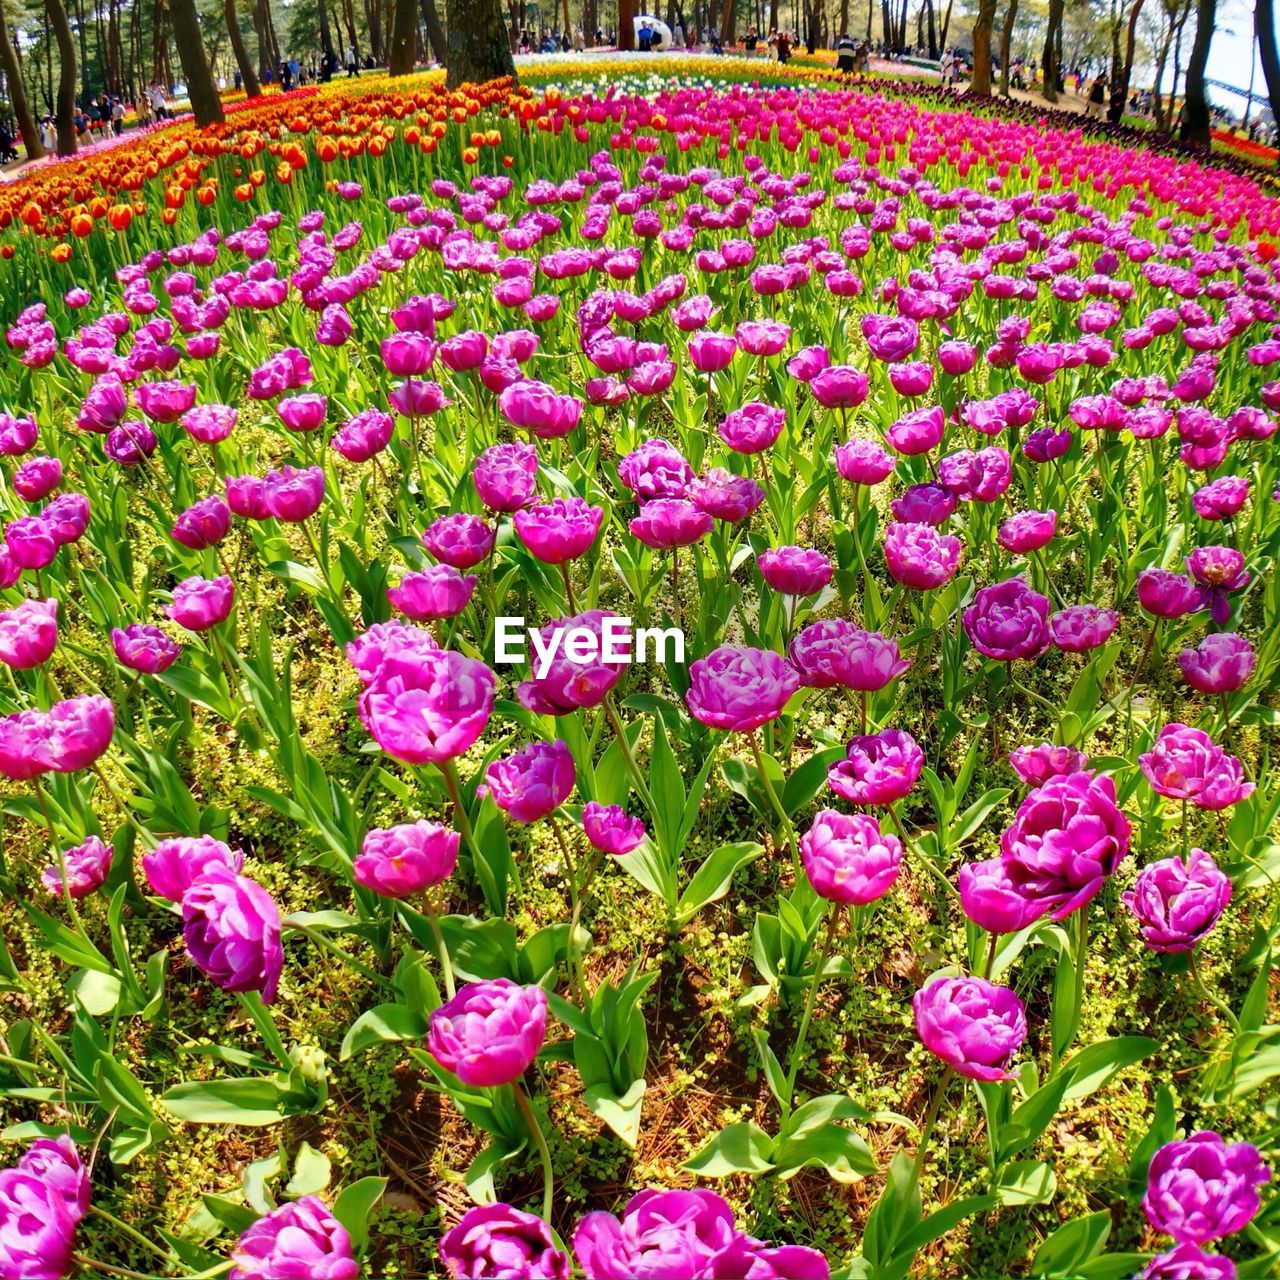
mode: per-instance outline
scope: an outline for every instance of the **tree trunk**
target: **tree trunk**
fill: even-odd
[[[1058,47],[1063,21],[1065,0],[1049,0],[1048,21],[1045,44],[1042,58],[1043,80],[1043,96],[1048,103],[1058,103],[1058,82],[1060,74],[1060,60],[1058,54]]]
[[[19,63],[16,43],[7,28],[4,5],[0,2],[0,62],[8,87],[10,101],[20,134],[23,140],[28,160],[38,159],[45,155],[38,129],[29,105]]]
[[[497,0],[446,0],[447,44],[446,58],[447,86],[452,89],[465,82],[480,83],[496,78],[516,76],[504,21]]]
[[[1167,64],[1172,42],[1173,31],[1172,26],[1163,37],[1158,54],[1153,89],[1153,111],[1157,129],[1161,132],[1167,132],[1168,124],[1164,107],[1162,89],[1164,72]]]
[[[443,66],[447,64],[448,51],[445,33],[440,20],[435,0],[421,0],[421,7],[428,34],[429,43],[433,57]]]
[[[224,16],[234,57],[241,76],[244,90],[248,98],[254,98],[260,95],[261,89],[240,28],[236,5],[236,0],[224,0]]]
[[[55,113],[58,156],[74,155],[76,149],[76,135],[73,117],[76,103],[76,78],[77,74],[75,42],[62,0],[45,0],[49,20],[58,48],[60,66]]]
[[[78,36],[79,44],[79,67],[80,73],[83,78],[82,90],[86,103],[92,98],[91,86],[88,79],[90,72],[87,44],[87,25],[84,14],[83,5],[83,0],[73,0],[73,10],[76,20],[75,32]]]
[[[598,0],[583,0],[583,35],[585,48],[594,48],[596,44],[595,34],[598,23]],[[685,27],[686,35],[689,28]],[[684,26],[683,20],[680,25]]]
[[[394,14],[389,51],[389,74],[394,77],[407,75],[413,73],[416,50],[417,24],[416,18],[417,6],[414,0],[395,0]]]
[[[736,12],[736,5],[735,0],[724,0],[722,9],[719,33],[722,44],[727,45],[733,43]]]
[[[840,0],[839,19],[837,36],[841,37],[847,35],[849,31],[849,0]]]
[[[1137,27],[1144,0],[1132,0],[1128,22],[1124,57],[1117,78],[1113,80],[1109,110],[1109,120],[1117,125],[1122,120],[1126,107],[1136,54]]]
[[[1009,0],[1001,34],[1000,55],[1001,59],[1000,78],[1000,93],[1007,99],[1010,95],[1010,52],[1012,35],[1018,12],[1018,0]]]
[[[991,37],[994,23],[996,0],[979,0],[978,13],[972,30],[973,50],[973,69],[969,91],[976,96],[990,97],[992,92],[991,77]]]
[[[948,47],[947,41],[953,5],[953,0],[948,0],[947,6],[942,21],[938,44],[940,53],[945,53]]]
[[[1216,0],[1198,0],[1196,34],[1187,70],[1183,126],[1180,135],[1183,143],[1207,150],[1211,147],[1211,122],[1206,93],[1205,74],[1216,18]]]
[[[1255,15],[1256,32],[1269,101],[1274,121],[1280,126],[1280,52],[1277,47],[1276,22],[1274,0],[1256,0]]]
[[[201,127],[222,121],[224,117],[221,103],[212,75],[202,36],[194,0],[169,0],[174,39],[181,62],[196,125]]]
[[[616,36],[616,47],[621,50],[634,50],[635,46],[634,15],[634,7],[633,0],[618,0],[617,8],[618,14],[618,28]]]
[[[938,44],[933,0],[925,0],[925,7],[927,22],[927,47],[929,60],[936,60],[939,56],[939,48]]]

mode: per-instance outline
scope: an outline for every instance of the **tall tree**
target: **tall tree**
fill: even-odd
[[[224,0],[224,16],[233,53],[240,74],[244,90],[248,98],[254,98],[260,95],[261,91],[256,72],[246,46],[236,10],[236,0]]]
[[[1133,0],[1129,12],[1124,55],[1117,72],[1113,76],[1108,114],[1109,121],[1118,124],[1122,120],[1127,102],[1136,56],[1138,20],[1144,4],[1144,0]]]
[[[28,102],[15,40],[7,28],[3,2],[0,0],[0,66],[3,70],[8,89],[10,102],[29,160],[38,159],[45,155],[38,128]]]
[[[943,16],[939,37],[939,47],[940,51],[945,52],[948,46],[947,42],[953,6],[953,0],[948,0],[946,8]],[[868,31],[868,40],[870,37],[870,31]]]
[[[991,74],[992,65],[991,52],[991,37],[995,19],[996,0],[979,0],[977,16],[972,31],[973,55],[973,68],[969,90],[973,95],[989,97],[992,91]]]
[[[415,0],[395,0],[388,63],[390,75],[394,77],[411,74],[415,65],[417,34],[417,5]]]
[[[187,86],[195,122],[200,127],[223,121],[224,117],[220,98],[212,74],[202,37],[199,19],[194,0],[168,0],[174,38]]]
[[[333,46],[331,28],[326,0],[317,0],[317,13],[322,54],[328,55],[333,53]]]
[[[1047,30],[1042,58],[1043,80],[1043,96],[1048,103],[1058,103],[1058,85],[1061,74],[1061,59],[1059,55],[1064,15],[1065,0],[1049,0]]]
[[[618,0],[617,4],[618,20],[618,28],[616,36],[616,47],[621,50],[631,50],[635,49],[634,11],[634,0]],[[710,18],[713,23],[715,18]]]
[[[76,136],[74,118],[76,103],[76,54],[74,38],[62,0],[44,0],[50,25],[57,43],[60,66],[55,113],[55,121],[57,140],[57,155],[64,156],[75,154]]]
[[[927,36],[928,40],[927,47],[930,60],[936,60],[939,55],[939,49],[935,18],[935,10],[933,0],[925,0],[925,8],[927,20]]]
[[[445,32],[441,23],[435,0],[421,0],[421,7],[433,58],[443,66],[447,64],[447,42]]]
[[[1019,0],[1009,0],[1001,32],[1000,55],[1000,92],[1006,98],[1010,96],[1010,79],[1011,39],[1017,17]]]
[[[453,88],[465,82],[480,83],[500,77],[515,77],[515,70],[504,20],[497,0],[446,0],[447,51],[446,62],[448,87]]]
[[[1209,150],[1211,143],[1211,121],[1208,104],[1205,77],[1216,17],[1216,0],[1197,0],[1197,22],[1196,33],[1186,74],[1183,123],[1180,134],[1181,140],[1189,145]]]
[[[1276,22],[1274,0],[1257,0],[1255,11],[1255,27],[1267,90],[1273,118],[1280,125],[1280,53],[1277,48]]]

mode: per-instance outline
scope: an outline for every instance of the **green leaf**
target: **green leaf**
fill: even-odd
[[[1089,1096],[1122,1070],[1148,1057],[1160,1047],[1157,1040],[1143,1036],[1125,1036],[1098,1042],[1079,1051],[1064,1064],[1063,1071],[1071,1074],[1071,1082],[1064,1095],[1064,1101],[1076,1101]]]
[[[775,1098],[785,1106],[789,1105],[791,1091],[788,1085],[786,1073],[768,1041],[768,1033],[761,1027],[752,1027],[752,1034],[770,1090]]]
[[[754,1122],[738,1122],[728,1126],[715,1135],[703,1148],[686,1162],[684,1167],[702,1176],[713,1178],[724,1177],[739,1173],[757,1175],[775,1168],[771,1162],[774,1140]]]
[[[318,1195],[327,1188],[331,1175],[331,1163],[328,1157],[304,1141],[301,1145],[294,1161],[294,1172],[284,1189],[285,1195],[294,1198],[310,1195]]]
[[[1007,1124],[1001,1127],[999,1157],[1002,1163],[1036,1141],[1052,1121],[1072,1080],[1070,1073],[1061,1072],[1052,1077],[1014,1110]]]
[[[921,1248],[948,1233],[966,1219],[996,1207],[995,1196],[985,1195],[955,1200],[930,1214],[917,1226],[908,1231],[901,1237],[895,1255],[895,1261],[901,1266],[904,1259],[907,1269]]]
[[[868,1217],[863,1236],[863,1255],[876,1275],[905,1274],[910,1265],[891,1267],[909,1234],[921,1224],[922,1204],[912,1159],[900,1149],[894,1156],[888,1169],[885,1187]]]
[[[427,1033],[427,1021],[420,1014],[404,1005],[389,1003],[376,1006],[362,1014],[347,1031],[340,1048],[340,1059],[345,1061],[358,1052],[384,1042],[422,1039]]]
[[[1022,1160],[1005,1166],[1001,1169],[995,1184],[995,1193],[1002,1205],[1030,1205],[1047,1203],[1056,1193],[1057,1187],[1056,1178],[1053,1168],[1045,1162],[1033,1160]]]
[[[210,1124],[235,1124],[253,1127],[278,1123],[284,1117],[280,1107],[280,1087],[273,1075],[181,1083],[167,1090],[159,1099],[165,1108],[178,1119],[189,1123]]]
[[[680,897],[675,914],[677,923],[684,924],[706,906],[723,898],[728,891],[733,877],[740,868],[759,857],[764,851],[763,846],[753,841],[721,845],[709,855],[699,867]]]
[[[1111,1220],[1108,1212],[1100,1211],[1070,1220],[1051,1234],[1038,1249],[1031,1262],[1031,1275],[1038,1277],[1074,1277],[1080,1275],[1082,1267],[1102,1251],[1111,1229]]]
[[[833,1180],[842,1183],[852,1183],[876,1172],[878,1167],[864,1140],[851,1130],[831,1119],[813,1127],[806,1127],[777,1142],[773,1154],[778,1174],[785,1179],[793,1176],[806,1166],[818,1165],[826,1169]]]
[[[348,1230],[354,1250],[361,1253],[367,1245],[369,1236],[368,1225],[369,1215],[384,1193],[388,1179],[374,1176],[361,1179],[345,1187],[334,1201],[331,1209],[332,1215]]]
[[[206,1194],[201,1197],[204,1208],[218,1225],[238,1235],[244,1232],[256,1222],[259,1215],[249,1208],[219,1195]]]
[[[590,1111],[606,1123],[611,1130],[629,1147],[634,1148],[638,1140],[641,1117],[642,1104],[646,1088],[646,1081],[637,1078],[623,1094],[619,1095],[609,1085],[601,1084],[585,1089],[583,1100]]]
[[[31,905],[24,903],[24,908],[32,923],[43,937],[48,949],[74,967],[91,969],[104,974],[115,974],[114,967],[98,949],[82,935]]]

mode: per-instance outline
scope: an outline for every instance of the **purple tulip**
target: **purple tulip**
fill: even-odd
[[[225,538],[230,528],[231,510],[223,499],[214,494],[198,501],[179,514],[171,532],[172,537],[181,545],[193,550],[200,550],[216,545]]]
[[[1051,778],[1025,798],[1001,838],[1001,856],[1010,881],[1023,895],[1043,904],[1057,920],[1090,903],[1129,850],[1130,823],[1117,806],[1113,779],[1080,771]]]
[[[142,866],[149,885],[154,893],[172,902],[180,903],[188,889],[214,867],[223,867],[238,875],[243,870],[244,854],[207,834],[195,837],[173,837],[162,840],[142,857]]]
[[[389,403],[398,414],[413,421],[429,417],[452,404],[438,383],[428,380],[409,379],[395,387],[388,396]]]
[[[620,482],[642,503],[661,498],[683,498],[693,477],[693,471],[679,450],[665,439],[655,438],[646,441],[623,458],[618,468]]]
[[[1236,1280],[1237,1273],[1235,1265],[1229,1257],[1205,1253],[1195,1243],[1181,1243],[1166,1252],[1154,1255],[1141,1274],[1140,1280]]]
[[[809,389],[815,400],[825,408],[846,410],[859,407],[869,396],[870,384],[867,375],[851,365],[831,365],[816,374],[808,383]]]
[[[1012,1077],[1006,1066],[1027,1037],[1027,1027],[1023,1003],[1012,990],[976,977],[939,977],[915,994],[912,1000],[917,1033],[925,1048],[966,1078],[995,1083]]]
[[[733,336],[715,331],[704,330],[695,334],[690,340],[688,346],[690,361],[695,368],[704,373],[712,373],[719,372],[728,367],[738,350],[737,344]]]
[[[500,1276],[510,1280],[571,1280],[572,1262],[568,1255],[556,1246],[550,1228],[542,1219],[500,1202],[472,1207],[440,1240],[440,1256],[450,1276],[457,1280],[486,1280]]]
[[[353,463],[368,461],[383,451],[389,445],[394,429],[394,420],[390,414],[375,408],[367,408],[355,414],[340,427],[330,438],[329,445],[343,457]]]
[[[1030,433],[1023,442],[1022,451],[1031,462],[1042,465],[1064,457],[1070,450],[1072,439],[1072,432],[1066,428],[1059,430],[1049,427],[1044,427]]]
[[[750,456],[770,448],[778,439],[786,423],[786,411],[774,406],[756,402],[751,402],[728,413],[717,429],[720,438],[735,452]]]
[[[12,483],[15,492],[26,501],[34,503],[48,496],[62,481],[63,470],[60,460],[54,457],[41,455],[27,460],[14,473]]]
[[[871,354],[886,363],[901,361],[914,352],[919,342],[919,325],[913,320],[906,317],[868,313],[863,315],[861,322],[861,330]]]
[[[924,763],[924,754],[912,736],[903,730],[885,729],[876,734],[856,736],[846,746],[846,759],[830,766],[827,776],[828,784],[836,793],[854,804],[889,807],[908,794],[920,776]]]
[[[7,553],[20,569],[38,571],[50,565],[58,553],[58,544],[46,519],[42,515],[21,517],[10,522],[4,528],[4,539]]]
[[[833,568],[829,558],[816,550],[791,545],[759,553],[757,563],[762,576],[772,589],[784,595],[799,597],[814,595],[825,587],[832,576]]]
[[[597,537],[604,515],[603,508],[589,504],[582,498],[576,496],[568,498],[556,498],[546,503],[531,506],[516,512],[513,518],[517,534],[536,558],[548,564],[563,564],[585,554]]]
[[[1226,808],[1247,798],[1255,789],[1254,784],[1244,780],[1243,766],[1238,758],[1223,751],[1204,731],[1175,722],[1162,728],[1150,751],[1139,756],[1139,763],[1152,788],[1160,795],[1177,800],[1188,800],[1198,808],[1215,811]]]
[[[470,983],[431,1014],[426,1048],[439,1065],[454,1074],[464,1085],[484,1087],[502,1086],[518,1080],[534,1061],[545,1037],[548,1004],[546,993],[537,985],[521,986],[505,978]]]
[[[297,468],[287,465],[280,469],[269,471],[262,479],[262,500],[268,515],[286,523],[300,523],[316,513],[323,501],[325,486],[324,472],[320,466]]]
[[[503,416],[512,426],[529,431],[533,435],[542,439],[554,439],[568,435],[577,427],[583,407],[582,401],[572,396],[558,394],[547,384],[533,380],[523,380],[506,387],[499,395],[499,409]]]
[[[1247,682],[1255,667],[1256,657],[1253,647],[1245,637],[1231,632],[1206,634],[1197,648],[1184,649],[1179,655],[1179,664],[1186,682],[1200,692],[1211,695],[1220,695],[1238,690]]]
[[[230,1280],[354,1280],[360,1273],[349,1234],[320,1198],[306,1195],[290,1203],[285,1203],[261,1217],[240,1236],[232,1256],[233,1267],[229,1274]]]
[[[1114,610],[1104,609],[1092,604],[1073,605],[1052,614],[1049,619],[1049,630],[1052,643],[1063,652],[1082,653],[1105,644],[1119,623],[1119,615]]]
[[[629,817],[620,805],[603,805],[593,801],[583,807],[582,819],[585,835],[594,848],[617,857],[624,856],[639,847],[647,835],[642,819]]]
[[[1137,597],[1142,608],[1156,618],[1177,618],[1201,608],[1202,592],[1188,576],[1158,568],[1142,570],[1137,579]]]
[[[327,410],[327,397],[312,392],[280,400],[277,405],[277,412],[282,422],[288,430],[297,433],[305,433],[319,429],[324,423]]]
[[[536,741],[508,756],[488,764],[485,779],[495,804],[517,822],[531,824],[545,817],[559,807],[573,790],[575,779],[574,761],[567,744],[558,739],[550,743]]]
[[[941,442],[945,429],[945,415],[940,405],[927,408],[914,410],[904,415],[893,423],[885,433],[888,445],[899,453],[908,456],[928,453]]]
[[[721,1274],[716,1265],[738,1240],[732,1209],[721,1197],[705,1189],[688,1190],[642,1191],[630,1199],[620,1220],[608,1212],[596,1211],[585,1215],[573,1237],[573,1251],[587,1280],[618,1280],[619,1276],[639,1280],[673,1280]]]
[[[496,529],[480,517],[467,513],[459,512],[437,517],[421,536],[422,543],[435,559],[460,571],[464,571],[478,565],[490,555],[496,539]]]
[[[173,588],[171,605],[166,612],[170,618],[189,631],[203,632],[221,623],[229,616],[235,597],[235,586],[227,575],[210,580],[195,576],[183,580]]]
[[[629,664],[629,659],[616,659],[608,654],[609,642],[604,633],[605,621],[617,616],[607,611],[591,610],[544,625],[538,632],[546,652],[551,652],[557,630],[565,637],[576,631],[588,631],[596,637],[595,655],[581,659],[567,655],[565,645],[555,648],[553,657],[547,660],[539,659],[536,672],[517,687],[517,697],[521,704],[537,714],[558,716],[598,705],[620,680]]]
[[[1213,928],[1231,897],[1233,886],[1206,851],[1193,847],[1185,861],[1175,855],[1149,864],[1140,871],[1132,889],[1121,897],[1137,919],[1145,944],[1157,952],[1191,951]]]
[[[229,406],[218,404],[204,404],[192,407],[181,419],[182,426],[193,439],[205,444],[216,444],[229,437],[237,422],[238,410]]]
[[[45,868],[41,877],[42,883],[49,893],[58,896],[64,893],[63,866],[66,873],[65,882],[66,890],[73,899],[80,899],[91,893],[104,883],[112,862],[114,848],[92,834],[82,844],[63,851],[60,865],[56,861]]]
[[[457,832],[434,822],[420,820],[384,829],[371,829],[362,840],[361,852],[354,861],[353,874],[357,883],[384,896],[395,898],[407,897],[444,882],[452,875],[456,865],[460,838]]]
[[[457,334],[443,341],[440,345],[438,353],[441,362],[453,372],[468,372],[479,368],[489,351],[489,342],[487,336],[481,332],[469,330]]]
[[[382,340],[379,351],[384,365],[392,376],[402,378],[420,378],[425,376],[434,361],[437,349],[436,343],[424,333],[414,332],[401,332]]]
[[[75,1224],[84,1218],[90,1207],[92,1191],[89,1174],[75,1144],[69,1135],[63,1134],[55,1138],[45,1137],[36,1139],[21,1156],[16,1169],[40,1179],[59,1198],[68,1215]],[[5,1257],[0,1251],[0,1262]],[[4,1216],[0,1210],[0,1222]]]
[[[750,477],[736,475],[723,468],[716,467],[709,470],[704,477],[695,478],[688,487],[687,496],[699,511],[728,523],[737,523],[753,514],[763,502],[766,496],[763,488]]]
[[[533,444],[514,442],[495,445],[482,453],[473,466],[473,482],[480,500],[488,510],[496,513],[511,514],[528,505],[535,495],[538,470],[538,455]]]
[[[819,811],[799,843],[806,874],[813,888],[821,897],[841,903],[865,905],[884,895],[897,879],[903,852],[900,840],[894,835],[882,832],[875,818],[865,815],[846,815],[830,809]]]
[[[1071,747],[1044,742],[1037,746],[1022,746],[1010,753],[1009,758],[1013,770],[1024,784],[1034,787],[1042,785],[1052,777],[1078,772],[1086,768],[1088,763],[1088,755]]]
[[[71,1214],[57,1185],[45,1177],[42,1171],[31,1172],[17,1167],[0,1171],[0,1273],[18,1280],[60,1280],[71,1271],[78,1219]]]
[[[944,525],[957,508],[957,498],[947,489],[940,485],[928,483],[909,486],[902,495],[891,502],[890,509],[895,521],[911,524],[925,524],[936,528]]]
[[[1186,558],[1186,566],[1192,578],[1202,589],[1200,607],[1208,609],[1214,621],[1222,625],[1230,616],[1231,608],[1229,598],[1230,593],[1243,589],[1251,579],[1246,569],[1243,555],[1233,548],[1221,546],[1195,548]]]
[[[147,624],[133,623],[123,629],[115,628],[111,633],[113,649],[119,662],[130,669],[148,674],[157,674],[166,670],[177,660],[181,652],[181,645],[158,628]]]
[[[1204,1130],[1158,1148],[1149,1165],[1147,1190],[1142,1205],[1152,1227],[1182,1243],[1201,1244],[1241,1231],[1260,1210],[1259,1188],[1270,1180],[1270,1168],[1262,1162],[1257,1149],[1247,1142],[1226,1143],[1218,1133]]]
[[[482,662],[455,652],[400,642],[381,652],[356,705],[362,721],[378,745],[392,757],[411,764],[443,763],[465,753],[483,733],[493,708],[496,681],[493,672]]]
[[[787,363],[788,373],[799,381],[809,383],[821,372],[830,366],[830,355],[826,346],[817,345],[804,348],[798,352]]]
[[[976,364],[978,352],[976,347],[971,343],[953,340],[939,344],[936,353],[938,363],[943,372],[949,376],[956,377],[969,373]]]
[[[190,886],[182,898],[183,934],[189,955],[197,966],[217,985],[230,992],[259,991],[265,1003],[273,1002],[283,965],[280,915],[274,900],[260,885],[222,865],[212,865]]]
[[[736,732],[749,732],[782,714],[787,702],[800,686],[799,676],[782,657],[773,651],[734,645],[723,645],[690,665],[688,673],[691,685],[684,697],[693,717],[708,727]]]
[[[998,934],[1019,932],[1043,916],[1048,908],[1043,900],[1027,896],[1010,878],[1003,859],[996,858],[989,861],[965,864],[959,872],[959,893],[962,909],[969,919],[988,932]]]
[[[29,669],[43,664],[52,655],[58,640],[58,605],[56,600],[27,599],[10,609],[0,612],[0,661],[14,669]]]
[[[1047,598],[1032,590],[1022,578],[1013,578],[981,589],[976,593],[973,604],[964,611],[962,620],[964,629],[975,648],[984,655],[997,661],[1031,660],[1043,653],[1050,645],[1048,619],[1050,604]]]
[[[149,418],[160,423],[170,423],[176,421],[194,406],[197,390],[195,384],[185,384],[175,381],[142,384],[137,388],[136,398],[139,409]]]
[[[856,439],[846,444],[837,446],[835,450],[835,458],[839,474],[850,483],[871,486],[878,484],[894,472],[896,461],[893,455],[874,442],[866,439]]]
[[[912,589],[929,590],[942,586],[954,576],[959,562],[960,544],[957,538],[938,532],[928,525],[894,522],[888,528],[885,535],[884,552],[888,571],[895,580]]]
[[[1028,510],[1009,516],[1001,525],[997,535],[998,544],[1010,553],[1027,555],[1047,545],[1054,536],[1057,524],[1057,513],[1053,511],[1044,512]]]
[[[774,321],[743,321],[736,326],[735,337],[739,347],[743,352],[753,357],[761,358],[777,355],[784,349],[791,336],[791,327],[785,323]]]
[[[451,617],[461,612],[469,603],[478,579],[473,575],[463,576],[450,565],[440,564],[407,573],[396,586],[387,589],[387,597],[394,609],[414,621],[428,621]]]
[[[1197,490],[1192,497],[1193,508],[1201,518],[1212,521],[1230,519],[1237,515],[1248,498],[1250,480],[1244,477],[1229,475],[1220,477]]]
[[[38,438],[38,427],[33,415],[17,416],[3,412],[0,416],[0,456],[18,457],[24,454],[34,447]],[[122,405],[119,416],[123,415],[124,409]]]

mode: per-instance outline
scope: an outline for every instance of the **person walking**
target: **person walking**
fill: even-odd
[[[837,72],[848,75],[853,73],[854,67],[855,45],[848,33],[843,32],[836,45],[837,60],[836,67]]]
[[[1100,118],[1104,116],[1104,106],[1107,92],[1106,77],[1100,73],[1094,80],[1090,89],[1088,101],[1086,108],[1086,116],[1096,116]]]

